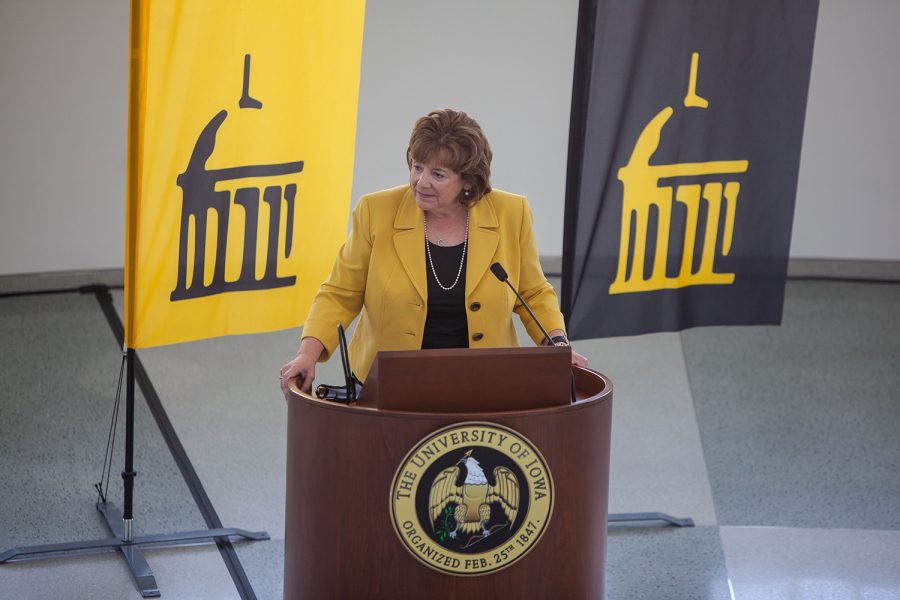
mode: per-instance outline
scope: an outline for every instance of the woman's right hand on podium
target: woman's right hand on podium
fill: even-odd
[[[298,352],[294,359],[282,366],[280,373],[280,384],[286,399],[290,397],[289,382],[296,378],[298,388],[305,393],[311,393],[311,388],[315,375],[315,366],[325,346],[316,338],[308,337],[302,339]]]

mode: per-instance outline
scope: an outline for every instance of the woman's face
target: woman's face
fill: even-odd
[[[409,182],[415,196],[416,204],[424,211],[436,209],[440,210],[457,208],[462,206],[457,200],[464,186],[464,181],[458,173],[436,162],[428,162],[412,160]]]

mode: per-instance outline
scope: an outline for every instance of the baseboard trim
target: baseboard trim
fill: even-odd
[[[81,288],[85,286],[98,285],[114,288],[124,286],[124,273],[122,268],[67,271],[5,275],[0,275],[0,295],[5,295]],[[867,280],[900,281],[900,261],[875,260],[818,259],[794,258],[790,260],[788,266],[788,278],[854,279]],[[560,277],[562,269],[562,256],[540,256],[541,266],[548,277]]]
[[[900,282],[900,261],[879,260],[820,259],[798,258],[789,259],[788,268],[788,278],[809,278],[884,281],[895,281]],[[540,262],[545,273],[549,277],[560,277],[562,270],[562,256],[540,256]]]
[[[122,287],[124,282],[124,272],[122,268],[51,272],[8,275],[0,275],[0,295],[46,292],[56,290],[77,289],[85,286],[100,285],[112,288]]]

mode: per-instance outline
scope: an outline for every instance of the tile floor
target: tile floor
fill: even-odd
[[[702,328],[686,332],[578,342],[577,348],[615,382],[610,512],[660,511],[696,520],[695,528],[611,528],[608,542],[607,599],[900,600],[900,313],[900,285],[791,280],[781,327]],[[0,548],[106,536],[94,505],[121,357],[120,350],[93,294],[68,293],[0,298]],[[297,331],[214,339],[142,351],[139,356],[223,525],[270,532],[272,541],[233,544],[257,598],[280,599],[283,563],[285,404],[278,389],[278,367],[296,351]],[[203,528],[203,518],[142,398],[137,394],[135,532],[141,534]],[[139,597],[119,557],[112,554],[0,565],[0,599],[95,599]],[[215,545],[146,551],[165,599],[241,598]],[[120,505],[121,437],[119,433],[110,486],[110,497]],[[339,365],[333,361],[319,370],[321,381],[340,381]],[[121,292],[113,293],[121,314]]]

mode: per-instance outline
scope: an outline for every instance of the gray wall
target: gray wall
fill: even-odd
[[[353,195],[401,183],[406,179],[404,152],[413,120],[433,107],[450,106],[466,110],[480,121],[495,148],[494,182],[497,187],[527,194],[533,203],[540,252],[552,256],[561,254],[569,105],[578,0],[551,2],[532,0],[417,2],[410,0],[370,0],[366,16]],[[123,265],[128,37],[128,3],[121,0],[0,0],[0,275],[117,267]],[[895,149],[900,132],[897,106],[900,93],[900,40],[894,33],[900,24],[900,3],[895,0],[821,0],[792,245],[792,257],[900,260],[898,195],[891,179],[898,166]]]
[[[900,3],[896,0],[821,0],[800,169],[791,254],[796,257],[900,260],[900,190],[896,184],[900,135],[900,35]]]
[[[124,264],[125,167],[129,3],[122,0],[0,0],[0,274],[120,267]]]

